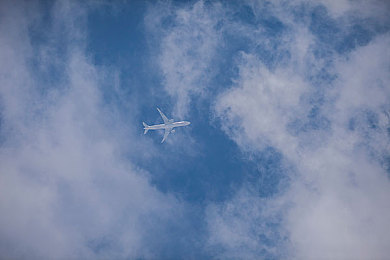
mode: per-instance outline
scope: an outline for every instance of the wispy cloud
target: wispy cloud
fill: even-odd
[[[249,207],[240,199],[242,192],[232,201],[210,209],[209,220],[213,244],[223,245],[221,252],[229,252],[237,245],[249,249],[240,251],[238,257],[247,258],[250,251],[255,256],[260,248],[276,256],[280,256],[259,237],[267,231],[257,225],[260,213],[276,207],[282,219],[278,224],[277,230],[286,232],[288,239],[274,238],[274,243],[283,242],[290,258],[307,259],[385,258],[389,253],[386,245],[390,240],[386,221],[390,216],[390,210],[386,201],[390,194],[388,174],[380,161],[389,154],[388,142],[389,138],[382,112],[389,107],[389,79],[388,34],[378,35],[365,45],[353,47],[346,54],[339,54],[336,45],[324,46],[317,38],[321,31],[315,31],[289,18],[294,14],[278,6],[274,14],[290,28],[283,37],[284,41],[280,48],[288,50],[290,57],[279,59],[270,67],[254,52],[241,54],[238,65],[240,72],[234,85],[219,97],[216,104],[216,112],[222,119],[224,131],[245,151],[260,151],[269,146],[275,147],[295,169],[288,189],[280,191],[279,195],[265,203],[256,198],[256,192],[248,193],[246,200],[251,200],[255,206]],[[333,20],[337,27],[344,27],[343,20]],[[382,17],[376,18],[370,15],[370,19],[379,19],[378,24],[383,23]],[[341,34],[336,34],[340,37],[348,37]],[[270,220],[262,217],[265,222]]]
[[[0,30],[0,95],[1,99],[0,200],[0,254],[1,258],[36,259],[49,258],[53,259],[64,258],[84,259],[89,258],[155,258],[159,253],[158,249],[151,249],[154,240],[160,240],[157,234],[165,231],[161,226],[180,215],[181,206],[174,198],[161,193],[149,184],[147,172],[140,169],[124,156],[125,146],[140,147],[131,127],[119,122],[113,122],[114,108],[108,107],[104,102],[101,90],[104,71],[92,64],[85,49],[86,34],[85,27],[87,7],[73,2],[62,1],[50,4],[2,2]],[[51,25],[41,30],[36,28],[45,19],[49,19]],[[48,76],[47,71],[56,72]]]
[[[204,95],[210,78],[215,72],[212,63],[218,47],[220,35],[218,28],[219,17],[222,15],[220,5],[206,3],[199,1],[192,5],[184,6],[184,8],[178,8],[173,5],[161,5],[150,9],[148,15],[145,20],[150,32],[159,42],[152,45],[158,48],[157,60],[163,79],[164,88],[167,92],[174,100],[175,104],[174,115],[181,117],[187,114],[188,108],[192,95],[196,96],[200,96]]]
[[[153,58],[162,80],[163,89],[175,104],[172,116],[184,117],[188,114],[193,103],[210,106],[217,122],[214,130],[219,127],[242,151],[241,156],[257,165],[259,176],[235,185],[232,193],[215,202],[204,195],[203,205],[194,205],[157,190],[149,181],[149,173],[138,166],[137,159],[155,152],[153,145],[140,140],[136,128],[137,103],[125,105],[133,110],[124,119],[115,104],[106,101],[104,94],[121,90],[106,88],[109,83],[119,85],[119,69],[94,66],[87,44],[88,13],[95,4],[63,1],[46,4],[35,2],[22,3],[2,2],[0,9],[0,242],[0,257],[5,258],[144,258],[201,257],[253,259],[258,258],[307,259],[356,259],[385,258],[389,255],[390,231],[388,226],[390,189],[389,174],[389,119],[384,112],[390,110],[388,6],[387,1],[259,1],[212,3],[203,1],[186,3],[162,2],[149,6],[144,20]],[[278,156],[277,164],[265,164],[255,156],[270,150]],[[260,175],[265,173],[277,184],[262,183]],[[267,185],[275,185],[272,193],[263,192]],[[207,183],[212,190],[215,183]]]

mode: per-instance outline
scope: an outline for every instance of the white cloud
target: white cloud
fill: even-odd
[[[286,241],[287,233],[280,228],[281,205],[274,200],[270,200],[266,198],[261,198],[255,195],[255,191],[250,188],[246,187],[238,192],[232,200],[222,203],[210,204],[206,211],[206,218],[208,222],[210,236],[207,240],[209,247],[207,248],[212,255],[219,259],[258,259],[259,257],[266,258],[286,258]]]
[[[156,257],[159,252],[151,248],[144,240],[162,223],[168,222],[180,215],[181,205],[172,197],[162,194],[149,184],[146,172],[138,168],[122,154],[126,146],[143,147],[136,140],[134,130],[119,122],[112,123],[112,110],[104,105],[100,88],[102,71],[90,62],[84,48],[85,41],[85,8],[74,3],[61,1],[52,5],[50,13],[55,24],[47,29],[48,42],[32,43],[31,28],[41,21],[41,6],[33,4],[21,5],[2,2],[0,30],[0,76],[1,134],[0,161],[0,258],[56,259],[60,258],[75,259]],[[59,77],[45,83],[36,74],[47,68],[61,69]],[[63,52],[59,52],[55,41],[60,35]],[[158,234],[154,234],[154,239],[159,240]],[[31,65],[37,62],[37,67]]]
[[[324,5],[332,16],[336,18],[345,15],[356,15],[360,17],[374,17],[378,18],[379,17],[387,19],[386,13],[388,13],[390,7],[387,1],[383,0],[373,0],[369,1],[357,0],[342,0],[338,1],[326,0],[320,0],[317,2]]]
[[[152,33],[158,35],[157,39],[161,41],[159,53],[157,59],[160,69],[164,79],[164,88],[170,96],[174,98],[175,102],[175,108],[173,114],[176,116],[182,117],[187,114],[188,108],[192,95],[198,96],[202,96],[207,88],[208,80],[213,74],[213,67],[212,62],[218,47],[220,34],[216,28],[220,16],[221,16],[219,4],[205,4],[202,0],[194,4],[180,8],[164,5],[152,8],[145,20],[147,26]]]
[[[224,131],[245,151],[260,151],[270,145],[280,151],[288,163],[293,165],[297,172],[291,172],[291,186],[265,203],[253,192],[246,193],[251,207],[242,202],[242,190],[232,201],[217,205],[210,205],[208,219],[211,236],[210,245],[222,245],[221,252],[231,252],[232,248],[246,248],[249,255],[237,256],[251,258],[263,247],[269,254],[274,252],[265,246],[257,237],[267,231],[256,225],[261,214],[270,208],[281,214],[280,231],[289,235],[283,247],[288,249],[288,258],[305,259],[385,259],[390,252],[386,245],[390,243],[390,234],[387,222],[390,217],[390,208],[387,201],[390,196],[390,184],[387,173],[381,165],[382,158],[389,154],[388,137],[383,110],[389,108],[389,90],[390,82],[388,74],[389,62],[388,50],[389,34],[376,36],[367,46],[358,47],[343,57],[332,51],[326,59],[332,59],[332,63],[314,56],[313,52],[320,47],[313,45],[313,36],[300,25],[296,25],[279,10],[280,19],[288,23],[291,30],[284,38],[283,47],[290,50],[292,56],[289,62],[281,60],[274,69],[267,68],[255,54],[243,54],[238,65],[240,72],[233,86],[219,97],[216,104],[216,113],[222,119]],[[327,126],[303,129],[294,125],[310,125],[309,115],[315,104],[319,107],[318,117],[329,122]],[[324,81],[315,86],[311,77],[324,68],[337,77],[335,81]],[[322,95],[323,103],[317,103],[310,100],[317,95]],[[367,118],[374,119],[371,124]]]
[[[294,118],[296,114],[303,114],[304,108],[300,107],[300,97],[308,89],[307,84],[300,77],[295,75],[293,70],[282,68],[272,72],[263,65],[258,63],[257,59],[251,55],[243,55],[240,68],[240,81],[237,83],[239,88],[233,88],[227,91],[220,96],[216,106],[216,112],[224,118],[229,125],[225,125],[226,129],[230,129],[239,123],[240,127],[232,134],[232,138],[242,145],[249,145],[250,143],[256,146],[255,148],[262,148],[268,145],[274,146],[280,149],[282,148],[289,149],[297,146],[296,139],[289,134],[286,130],[287,124]]]
[[[372,41],[369,45],[359,49],[344,59],[340,59],[336,65],[336,70],[340,75],[337,85],[344,86],[340,91],[339,97],[337,101],[336,109],[346,113],[352,113],[352,111],[360,108],[378,110],[388,103],[390,92],[388,85],[390,81],[390,77],[386,68],[389,64],[390,53],[386,50],[390,42],[390,36],[388,35],[379,36]],[[342,117],[343,121],[349,119]]]

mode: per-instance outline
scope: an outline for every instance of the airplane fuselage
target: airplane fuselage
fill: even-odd
[[[173,129],[175,127],[186,126],[190,124],[190,122],[186,121],[177,121],[179,122],[175,122],[164,124],[153,125],[146,127],[150,130],[166,129],[167,128]]]

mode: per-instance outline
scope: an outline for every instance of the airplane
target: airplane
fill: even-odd
[[[182,126],[186,126],[190,124],[190,122],[186,121],[182,121],[174,122],[174,120],[172,119],[168,119],[158,107],[157,109],[161,116],[164,122],[163,124],[154,125],[150,126],[148,125],[144,122],[142,122],[144,127],[144,134],[145,134],[150,130],[155,130],[164,129],[165,131],[164,136],[161,142],[162,143],[163,143],[171,132],[174,133],[175,131],[173,128]]]

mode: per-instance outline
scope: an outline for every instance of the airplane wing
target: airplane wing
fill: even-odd
[[[161,112],[159,108],[157,108],[157,109],[161,116],[164,122],[164,124],[170,123],[169,122],[169,121],[167,117]]]
[[[166,127],[164,134],[163,140],[160,142],[163,143],[165,141],[171,131],[171,129],[167,129]]]

